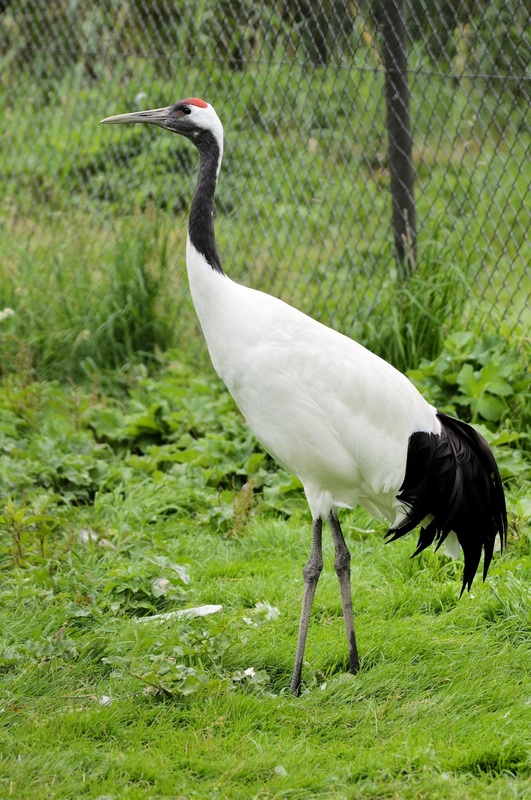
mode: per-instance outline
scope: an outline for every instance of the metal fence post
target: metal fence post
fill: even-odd
[[[397,259],[402,270],[407,273],[412,271],[415,264],[416,242],[416,219],[414,193],[414,171],[412,159],[412,142],[409,107],[409,89],[407,71],[406,32],[403,8],[403,0],[382,0],[381,5],[380,25],[383,39],[383,59],[385,71],[385,89],[387,113],[388,143],[388,157],[391,176],[392,218]]]

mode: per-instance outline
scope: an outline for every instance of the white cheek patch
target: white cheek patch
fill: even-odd
[[[201,105],[197,103],[190,103],[189,106],[191,110],[190,118],[197,127],[209,131],[214,135],[220,150],[220,158],[217,172],[218,176],[221,163],[221,159],[223,152],[223,128],[220,120],[213,107],[209,104]],[[199,133],[194,131],[193,138],[195,139]]]

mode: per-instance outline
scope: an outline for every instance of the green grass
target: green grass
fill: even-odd
[[[431,551],[411,560],[415,536],[386,546],[383,526],[359,510],[341,515],[352,554],[353,597],[362,667],[356,678],[347,674],[347,652],[331,540],[324,538],[325,569],[318,588],[303,670],[304,694],[295,700],[288,693],[302,591],[302,571],[311,544],[309,515],[297,484],[260,452],[220,384],[181,364],[175,352],[155,378],[131,369],[109,395],[98,383],[88,388],[32,381],[29,374],[5,377],[1,390],[0,523],[0,691],[0,795],[18,798],[215,798],[503,798],[528,796],[531,767],[530,599],[531,539],[528,469],[520,473],[513,442],[503,443],[504,422],[494,438],[508,487],[510,530],[507,551],[496,555],[486,584],[477,579],[471,592],[458,600],[462,565]],[[222,604],[221,613],[199,619],[156,622],[148,617],[202,604]],[[432,389],[438,362],[424,377]]]
[[[236,640],[216,666],[208,683],[191,695],[169,699],[142,692],[142,683],[103,666],[102,659],[125,654],[147,661],[149,655],[173,656],[182,634],[177,625],[138,624],[119,617],[79,618],[64,612],[64,602],[75,597],[75,582],[59,572],[60,598],[37,584],[30,599],[19,600],[17,617],[4,613],[8,646],[23,653],[5,699],[2,779],[5,793],[17,797],[95,797],[103,794],[142,798],[162,796],[205,797],[525,797],[529,779],[529,683],[525,680],[529,658],[529,567],[513,551],[496,563],[489,585],[474,587],[473,597],[459,601],[454,565],[432,556],[410,566],[411,543],[385,548],[380,532],[354,541],[354,594],[363,671],[355,678],[346,675],[346,647],[330,548],[326,547],[326,570],[318,593],[306,658],[305,677],[312,685],[299,701],[287,696],[301,591],[300,570],[308,547],[308,524],[260,520],[252,525],[243,540],[219,540],[200,529],[176,537],[168,530],[153,530],[150,545],[188,563],[192,578],[191,601],[223,603],[222,617],[190,628]],[[98,581],[117,559],[73,552],[70,572],[83,572],[87,578],[76,589],[99,593]],[[281,617],[256,628],[241,622],[256,602],[266,600],[280,609]],[[230,683],[225,676],[250,667],[266,671],[269,681],[256,687]]]
[[[75,378],[90,376],[94,371],[112,370],[131,360],[150,362],[158,350],[165,349],[184,337],[184,325],[176,325],[175,313],[176,298],[170,294],[170,287],[177,282],[168,257],[169,235],[161,220],[127,218],[121,221],[117,235],[111,242],[105,227],[91,228],[88,216],[82,214],[54,226],[50,231],[41,227],[30,245],[17,239],[12,246],[11,268],[4,279],[1,305],[15,310],[15,316],[1,323],[0,340],[3,344],[0,371],[18,370],[17,361],[23,349],[40,375],[60,374]],[[188,323],[191,316],[183,314]]]
[[[18,612],[3,613],[8,648],[22,655],[6,674],[7,693],[3,716],[3,786],[15,797],[93,797],[108,793],[124,797],[321,797],[524,797],[529,778],[529,683],[525,679],[529,657],[529,561],[516,556],[514,541],[508,554],[496,562],[490,582],[459,602],[455,566],[439,555],[410,563],[411,543],[384,547],[380,532],[355,537],[353,578],[362,671],[356,678],[346,675],[346,649],[330,544],[326,548],[326,569],[318,593],[304,671],[311,688],[297,701],[287,695],[301,590],[300,568],[307,554],[308,524],[257,519],[242,539],[222,540],[200,528],[176,535],[170,522],[152,529],[148,546],[132,534],[111,540],[140,556],[143,548],[165,552],[180,563],[186,559],[192,578],[191,601],[223,603],[221,618],[188,627],[233,641],[211,672],[209,683],[192,694],[171,699],[143,693],[141,682],[102,665],[102,659],[126,654],[147,662],[148,655],[172,656],[183,635],[178,625],[141,624],[113,615],[77,617],[69,605],[87,589],[97,598],[106,575],[122,560],[115,553],[106,557],[78,548],[48,586],[38,580],[17,599]],[[279,608],[281,617],[255,628],[241,622],[261,600]],[[269,682],[252,687],[228,682],[226,676],[250,667],[267,672]],[[14,573],[15,582],[23,589],[23,570]],[[367,520],[351,515],[349,523],[366,524]]]

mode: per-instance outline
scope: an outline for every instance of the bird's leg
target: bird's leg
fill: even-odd
[[[322,522],[320,518],[313,521],[311,550],[309,560],[303,569],[304,591],[297,646],[291,682],[291,693],[299,696],[300,690],[303,658],[313,600],[318,580],[323,567],[322,552]]]
[[[359,670],[359,660],[354,628],[350,576],[350,564],[351,556],[343,536],[337,515],[333,511],[329,517],[329,522],[331,529],[335,551],[334,567],[339,581],[342,606],[349,652],[350,672],[355,675]]]

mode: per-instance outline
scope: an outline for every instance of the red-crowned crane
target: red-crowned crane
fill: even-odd
[[[322,566],[322,521],[327,519],[331,528],[352,674],[359,670],[351,600],[350,557],[337,516],[337,508],[360,505],[373,515],[387,519],[391,525],[388,535],[394,541],[422,523],[416,554],[434,542],[460,545],[464,553],[463,589],[471,586],[483,551],[485,579],[498,533],[502,546],[506,543],[507,523],[504,494],[498,468],[487,442],[470,426],[434,409],[402,373],[361,345],[309,317],[279,299],[234,282],[224,273],[215,243],[213,216],[215,191],[223,154],[223,127],[211,104],[193,97],[163,108],[112,116],[101,121],[108,124],[149,123],[187,137],[199,151],[199,176],[190,211],[186,255],[186,264],[192,298],[215,370],[228,388],[254,434],[268,453],[301,480],[313,518],[311,553],[303,572],[304,593],[291,691],[299,694],[303,657],[313,598]]]

